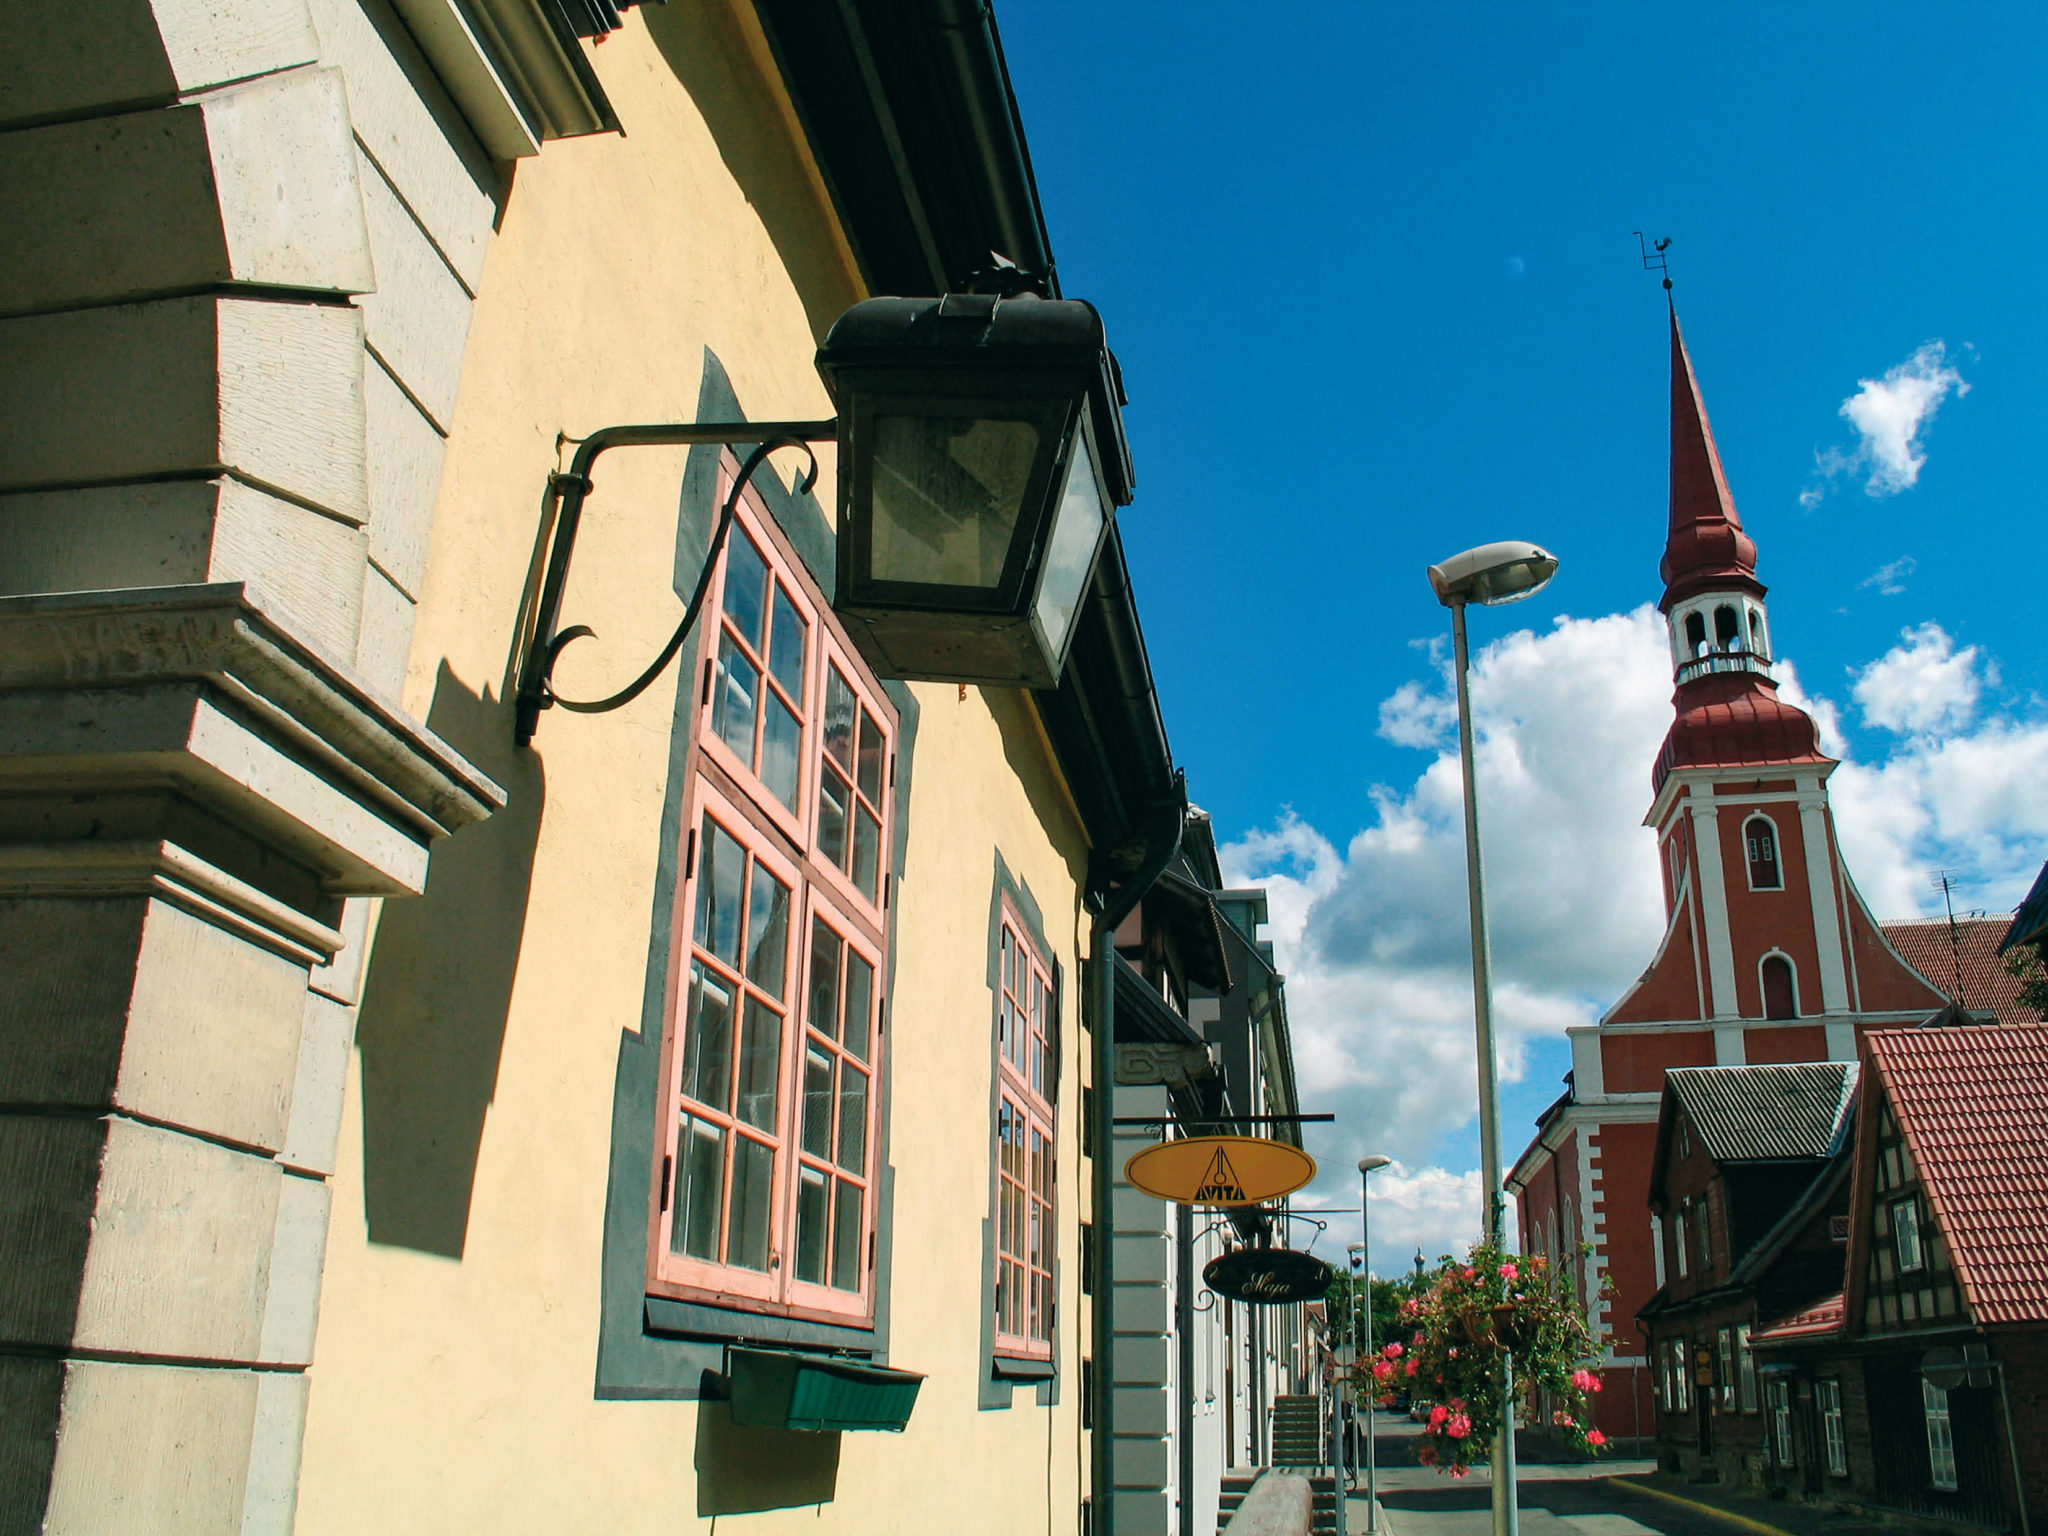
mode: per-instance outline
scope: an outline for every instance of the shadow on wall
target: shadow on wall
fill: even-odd
[[[426,724],[508,791],[504,810],[434,847],[425,895],[386,903],[376,935],[357,1028],[362,1067],[366,1222],[371,1242],[461,1258],[484,1122],[495,1088],[526,915],[544,791],[540,759],[512,747],[513,707],[486,687],[479,697],[442,664]]]
[[[803,152],[791,139],[779,114],[766,109],[763,88],[738,26],[723,6],[653,6],[639,12],[652,40],[704,119],[726,166],[759,218],[805,307],[813,337],[820,340],[842,312],[863,297],[834,253],[840,246],[838,231],[813,192]]]

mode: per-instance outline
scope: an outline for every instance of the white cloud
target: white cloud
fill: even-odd
[[[1923,343],[1907,360],[1892,367],[1879,379],[1860,378],[1858,392],[1844,400],[1838,414],[1857,430],[1858,442],[1850,451],[1835,446],[1816,453],[1815,478],[1799,496],[1802,507],[1817,506],[1834,482],[1846,476],[1866,474],[1864,492],[1874,497],[1895,495],[1914,486],[1927,459],[1919,435],[1951,391],[1960,398],[1971,388],[1949,359],[1945,343],[1938,339]]]
[[[1325,1170],[1304,1203],[1356,1206],[1358,1157],[1387,1154],[1397,1165],[1374,1177],[1376,1235],[1404,1256],[1462,1250],[1478,1229],[1477,1156],[1445,1141],[1470,1134],[1476,1099],[1460,780],[1447,677],[1439,672],[1397,687],[1381,705],[1382,734],[1431,754],[1405,787],[1374,787],[1367,824],[1344,845],[1290,814],[1222,850],[1231,883],[1266,886],[1279,967],[1286,973],[1298,1077],[1306,1107],[1336,1112],[1337,1124],[1310,1135]],[[1506,634],[1475,655],[1472,684],[1503,1081],[1520,1080],[1530,1043],[1596,1019],[1650,962],[1663,927],[1655,842],[1638,821],[1650,798],[1649,770],[1670,717],[1669,657],[1662,620],[1648,604],[1631,612]],[[1962,870],[1965,905],[2008,907],[2026,888],[2048,842],[2048,719],[1977,718],[1993,673],[1974,647],[1958,651],[1939,626],[1923,625],[1858,674],[1852,697],[1861,722],[1900,721],[1872,761],[1852,758],[1835,704],[1806,692],[1789,662],[1775,665],[1781,696],[1814,714],[1825,750],[1845,761],[1832,780],[1839,833],[1852,871],[1880,917],[1917,915],[1929,909],[1928,869]],[[1529,1127],[1503,1126],[1503,1159],[1519,1153]],[[1947,735],[1904,724],[1947,718]]]
[[[1883,565],[1858,584],[1860,588],[1875,588],[1882,596],[1899,596],[1906,591],[1905,580],[1916,570],[1917,562],[1912,556],[1902,556]]]
[[[1930,621],[1901,632],[1902,643],[1858,672],[1851,690],[1865,720],[1878,728],[1905,734],[1953,731],[1967,726],[1975,716],[1981,687],[1976,646],[1956,652],[1950,638],[1938,624]]]

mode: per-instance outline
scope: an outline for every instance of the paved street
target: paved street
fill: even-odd
[[[1520,1527],[1525,1536],[1759,1536],[1754,1516],[1743,1510],[1735,1519],[1703,1506],[1714,1496],[1688,1488],[1680,1494],[1688,1503],[1618,1481],[1652,1473],[1653,1462],[1604,1457],[1594,1464],[1526,1464],[1520,1468]],[[1489,1536],[1491,1485],[1484,1468],[1459,1481],[1429,1468],[1399,1465],[1379,1471],[1380,1536]],[[1382,1461],[1408,1461],[1407,1447],[1401,1443],[1417,1434],[1417,1427],[1390,1414],[1377,1415],[1377,1441]],[[1770,1525],[1782,1524],[1797,1536],[1806,1536],[1817,1518],[1830,1531],[1849,1536],[1848,1522],[1773,1505],[1762,1512]],[[1347,1528],[1354,1536],[1367,1530],[1367,1507],[1361,1488],[1349,1501]]]

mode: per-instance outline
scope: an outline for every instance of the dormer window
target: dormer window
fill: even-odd
[[[1744,838],[1750,888],[1754,890],[1778,890],[1784,888],[1774,825],[1767,817],[1754,816],[1744,824]]]

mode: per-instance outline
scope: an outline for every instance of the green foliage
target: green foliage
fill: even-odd
[[[1542,1256],[1521,1257],[1481,1244],[1462,1263],[1447,1257],[1422,1290],[1401,1302],[1398,1328],[1377,1353],[1354,1368],[1358,1388],[1387,1402],[1402,1386],[1433,1404],[1418,1457],[1459,1477],[1489,1453],[1500,1432],[1505,1365],[1512,1349],[1515,1383],[1525,1421],[1533,1422],[1546,1392],[1554,1405],[1550,1423],[1576,1444],[1597,1451],[1605,1439],[1592,1425],[1591,1394],[1600,1390],[1599,1377],[1586,1367],[1595,1353],[1583,1305],[1568,1273],[1552,1269]]]
[[[2048,965],[2044,965],[2042,944],[2021,944],[2010,951],[2002,958],[2006,971],[2020,982],[2019,999],[2024,1006],[2048,1016]]]

